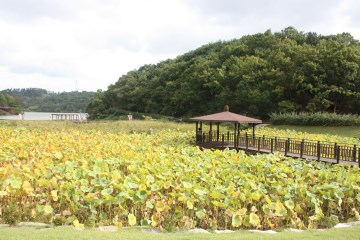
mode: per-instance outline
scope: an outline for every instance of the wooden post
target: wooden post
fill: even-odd
[[[236,141],[237,139],[236,140],[237,132],[237,123],[235,123],[234,126],[235,130],[234,131],[234,145],[235,149],[237,145]]]
[[[274,149],[273,146],[274,141],[272,137],[271,139],[271,152],[272,154]]]
[[[198,127],[198,121],[196,121],[196,133],[195,131],[196,135],[196,139],[198,142],[198,133],[199,135],[198,130],[199,132]]]
[[[304,148],[304,139],[302,139],[300,146],[300,158],[303,158]]]
[[[219,129],[219,124],[221,123],[217,122],[217,141],[219,141],[219,132],[220,134]]]
[[[236,144],[237,142],[236,148],[238,148],[240,140],[240,135],[238,133],[237,138]]]
[[[340,146],[337,146],[336,155],[336,163],[339,164],[340,160]]]
[[[212,140],[212,122],[210,122],[210,126],[209,137],[209,141],[211,144]]]
[[[337,157],[337,143],[334,143],[334,159],[338,158]]]
[[[292,152],[291,151],[290,146],[291,141],[289,137],[288,140],[288,153]]]
[[[320,146],[321,148],[320,142],[319,140],[317,143],[317,160],[320,161],[321,153],[321,149]]]
[[[265,135],[263,135],[262,140],[262,145],[264,149],[265,147]]]
[[[246,149],[248,149],[248,134],[246,131],[245,142]]]
[[[222,135],[222,145],[224,148],[224,137],[225,137],[223,133]]]
[[[230,136],[230,132],[228,130],[227,132],[227,140],[229,143]]]
[[[353,157],[352,158],[355,163],[356,161],[356,150],[357,146],[355,143],[353,150]]]
[[[288,142],[287,144],[288,140],[288,138],[285,142],[285,154],[283,155],[287,156],[288,148]]]
[[[255,125],[253,122],[252,126],[252,130],[253,140],[255,137]],[[255,145],[255,144],[254,143],[254,145]]]
[[[258,141],[258,152],[260,152],[260,150],[261,138],[259,136]]]
[[[275,137],[274,150],[277,150],[277,137]]]
[[[358,157],[359,167],[360,169],[360,148],[358,148]]]

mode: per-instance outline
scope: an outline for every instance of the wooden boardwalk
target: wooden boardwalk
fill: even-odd
[[[289,157],[306,159],[331,163],[336,164],[345,164],[360,167],[360,148],[355,145],[350,146],[345,144],[314,141],[310,141],[286,138],[282,138],[261,136],[255,136],[246,134],[244,135],[237,134],[234,140],[234,133],[218,134],[215,132],[211,133],[209,132],[197,137],[196,141],[197,145],[205,148],[224,149],[226,148],[239,150],[243,150],[250,153],[271,153],[280,152]]]

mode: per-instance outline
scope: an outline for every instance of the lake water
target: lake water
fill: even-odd
[[[23,119],[18,115],[14,115],[0,116],[0,120],[53,120],[52,119],[51,117],[53,113],[51,112],[24,112],[24,114]],[[86,119],[86,115],[85,113],[81,113],[82,117],[82,119]],[[81,114],[79,113],[65,113],[68,114]],[[62,114],[60,113],[55,113],[58,114]]]

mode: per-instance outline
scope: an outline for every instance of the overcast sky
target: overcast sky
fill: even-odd
[[[95,91],[99,89],[106,90],[109,85],[115,83],[120,76],[145,64],[155,64],[163,60],[173,58],[210,42],[239,38],[244,35],[259,33],[270,29],[274,32],[280,31],[290,25],[303,32],[316,32],[323,35],[350,32],[356,39],[360,39],[360,1],[356,0],[0,0],[0,90],[11,88],[42,88],[53,91]]]

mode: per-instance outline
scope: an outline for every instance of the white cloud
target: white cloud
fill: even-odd
[[[324,0],[320,1],[300,0],[287,1],[281,0],[270,1],[266,0],[243,1],[227,0],[221,1],[199,0],[195,1],[183,0],[130,0],[18,0],[0,0],[0,89],[14,88],[38,87],[56,91],[69,91],[76,90],[76,81],[79,90],[88,90],[105,89],[122,75],[145,64],[158,62],[184,53],[209,42],[239,38],[243,35],[263,32],[268,29],[278,31],[288,26],[293,26],[304,32],[313,31],[323,34],[334,34],[344,32],[349,32],[358,39],[360,31],[358,11],[360,4],[353,0]]]

